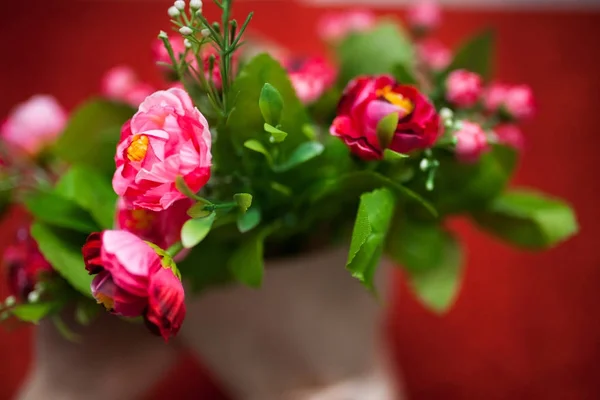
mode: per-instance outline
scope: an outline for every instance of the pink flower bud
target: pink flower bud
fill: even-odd
[[[437,28],[441,20],[441,11],[438,3],[434,0],[416,0],[414,4],[408,9],[408,22],[411,27],[416,30],[424,30],[428,31]]]
[[[319,35],[323,40],[331,42],[336,42],[341,40],[349,34],[353,32],[358,32],[367,30],[374,26],[375,22],[375,17],[373,13],[363,10],[354,10],[352,11],[326,14],[319,22],[317,30]]]
[[[455,70],[450,73],[446,81],[446,99],[452,104],[456,106],[466,108],[474,106],[478,101],[482,91],[482,78],[477,74],[464,70]]]
[[[525,140],[524,139],[523,134],[520,128],[513,124],[502,124],[494,128],[494,132],[496,135],[498,142],[512,147],[520,151],[524,149]]]
[[[320,57],[313,57],[304,59],[288,59],[284,61],[284,65],[289,74],[289,77],[296,91],[298,98],[305,104],[309,104],[319,99],[323,93],[333,85],[337,76],[337,70],[326,60]]]
[[[463,120],[461,129],[455,132],[454,134],[457,140],[455,151],[460,161],[467,162],[476,162],[482,154],[489,149],[487,138],[485,133],[479,124]]]
[[[135,72],[130,67],[124,66],[117,66],[108,71],[104,76],[102,80],[102,86],[101,91],[102,95],[109,99],[124,102],[136,107],[148,96],[156,90],[151,85],[140,82]]]
[[[531,118],[535,111],[535,104],[533,92],[528,85],[518,85],[516,86],[512,86],[508,91],[504,104],[506,111],[515,118],[520,119],[524,119]]]
[[[440,71],[446,68],[450,64],[452,56],[451,51],[439,41],[435,39],[429,38],[420,41],[417,45],[417,57],[420,63],[427,69],[434,71]]]
[[[54,97],[46,95],[35,95],[25,102],[15,107],[7,119],[0,128],[0,136],[8,145],[32,157],[37,155],[45,148],[53,143],[63,131],[67,121],[67,114]]]

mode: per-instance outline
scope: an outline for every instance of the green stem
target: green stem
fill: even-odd
[[[173,258],[179,254],[183,249],[183,245],[181,241],[178,241],[166,250],[167,253]]]

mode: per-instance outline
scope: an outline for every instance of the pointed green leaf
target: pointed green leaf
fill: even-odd
[[[391,142],[398,126],[399,116],[398,112],[393,112],[381,119],[377,124],[376,131],[379,143],[382,148],[387,149]]]
[[[375,292],[374,283],[374,276],[384,248],[386,234],[393,215],[396,201],[394,194],[389,189],[380,189],[362,195],[353,231],[350,249],[346,268],[370,290]]]
[[[211,229],[216,216],[217,214],[213,213],[208,216],[204,218],[200,218],[188,220],[184,225],[181,232],[181,240],[184,248],[191,248],[195,246],[203,240],[209,233]]]
[[[244,143],[244,147],[245,147],[253,151],[263,154],[266,158],[269,163],[272,163],[272,159],[271,155],[267,150],[262,143],[257,140],[249,140],[245,142]]]
[[[259,100],[259,106],[264,119],[267,123],[273,126],[280,125],[283,108],[283,100],[280,93],[274,86],[269,83],[265,83],[262,88]]]
[[[251,207],[246,213],[242,214],[238,217],[237,224],[238,229],[241,233],[245,233],[253,229],[260,224],[261,218],[261,214],[260,209],[256,207]]]
[[[302,144],[295,150],[287,161],[281,164],[274,166],[273,169],[276,172],[284,172],[289,170],[320,155],[324,151],[324,146],[319,142],[306,142]]]
[[[205,218],[212,214],[214,210],[206,210],[207,203],[204,201],[199,201],[196,203],[188,209],[187,213],[191,218],[198,219]]]
[[[447,69],[448,72],[458,69],[465,69],[480,75],[485,79],[489,79],[492,75],[493,57],[495,36],[493,30],[487,30],[474,37],[460,47],[455,56],[453,61]]]
[[[28,210],[37,220],[56,227],[72,229],[84,233],[90,233],[101,229],[100,227],[88,212],[80,207],[77,203],[62,196],[54,192],[36,192],[28,196],[25,200],[25,204]]]
[[[54,228],[36,221],[31,228],[31,234],[38,244],[40,251],[58,273],[64,278],[77,290],[87,296],[91,298],[91,292],[90,287],[92,278],[85,269],[81,249],[85,243],[86,235],[80,235],[64,229]]]
[[[270,141],[273,143],[279,143],[283,142],[286,138],[288,134],[285,132],[265,122],[264,127],[264,128],[266,132],[271,134]]]
[[[508,242],[525,248],[536,249],[542,249],[552,247],[574,235],[578,230],[578,224],[573,210],[564,202],[537,192],[520,189],[508,191],[497,198],[484,210],[474,214],[475,221],[487,231]]]
[[[20,304],[10,309],[11,314],[20,320],[26,322],[37,324],[45,317],[55,312],[60,308],[61,304],[56,302],[42,302],[36,303]]]
[[[401,153],[398,153],[394,151],[389,149],[385,149],[383,153],[383,158],[385,161],[394,162],[408,158],[409,158],[409,155]]]

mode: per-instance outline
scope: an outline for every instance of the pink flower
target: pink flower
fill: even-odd
[[[130,232],[144,240],[151,242],[163,249],[167,249],[180,240],[180,234],[183,224],[190,219],[186,211],[195,203],[190,199],[186,198],[177,201],[168,209],[161,211],[152,211],[144,209],[132,209],[126,206],[126,203],[120,198],[117,204],[116,228]]]
[[[375,17],[373,13],[365,10],[355,10],[344,12],[327,14],[320,19],[317,30],[320,37],[326,41],[335,42],[345,38],[349,33],[364,31],[368,30],[374,26],[375,22]]]
[[[108,310],[123,317],[134,317],[143,316],[153,331],[158,331],[166,341],[171,336],[176,335],[185,317],[184,290],[175,266],[167,255],[157,253],[155,249],[130,232],[114,230],[91,234],[82,250],[86,269],[91,275],[95,275],[91,287],[94,298]]]
[[[356,78],[348,84],[338,106],[337,116],[334,120],[330,129],[331,134],[340,138],[350,149],[353,153],[363,159],[370,160],[382,158],[384,149],[388,148],[399,153],[407,153],[414,150],[427,148],[432,146],[440,135],[440,118],[431,102],[414,87],[400,84],[386,74],[378,76],[364,76]],[[380,143],[377,133],[377,126],[382,119],[393,113],[398,113],[399,120],[390,142],[385,144]]]
[[[452,57],[451,51],[439,41],[431,38],[421,40],[417,44],[417,57],[420,63],[427,69],[434,71],[440,71],[445,69],[450,64]]]
[[[416,30],[421,30],[428,31],[436,28],[439,24],[441,20],[441,11],[437,1],[431,0],[418,0],[408,9],[408,22],[411,27]]]
[[[176,189],[175,183],[178,176],[182,177],[191,190],[197,192],[204,186],[210,177],[211,158],[211,136],[208,124],[204,116],[195,108],[189,95],[181,89],[173,88],[168,90],[155,92],[141,104],[137,113],[124,125],[115,158],[117,169],[113,178],[113,187],[116,193],[122,197],[128,208],[142,208],[154,211],[165,210],[178,200],[186,197]]]
[[[302,59],[291,59],[284,60],[283,66],[287,69],[291,81],[298,97],[304,104],[309,104],[319,99],[324,92],[333,86],[337,75],[336,69],[326,60],[320,57],[313,57]]]
[[[479,99],[482,91],[482,79],[478,74],[465,70],[455,70],[450,73],[446,81],[446,98],[450,103],[459,107],[467,108],[475,105]]]
[[[46,95],[35,95],[25,102],[15,107],[7,119],[0,128],[0,135],[5,142],[30,156],[36,156],[45,148],[53,143],[62,132],[65,127],[67,120],[67,114],[54,97]]]
[[[26,301],[29,293],[33,291],[37,283],[46,276],[53,273],[53,268],[40,252],[37,244],[34,239],[30,236],[29,228],[22,228],[17,233],[16,241],[5,250],[2,261],[5,269],[7,271],[9,288],[12,295],[16,296],[20,301]]]
[[[503,112],[512,118],[517,119],[524,119],[532,117],[535,112],[535,102],[533,93],[531,89],[528,85],[508,85],[500,83],[494,83],[484,92],[484,104],[487,110],[493,112]]]
[[[535,103],[532,89],[527,85],[517,85],[511,87],[508,92],[504,102],[504,106],[507,112],[516,119],[524,119],[531,118],[535,112]]]
[[[124,66],[117,66],[108,71],[104,76],[102,80],[101,94],[109,99],[124,102],[136,107],[148,96],[154,92],[154,88],[150,85],[139,81],[138,77],[130,67]]]
[[[463,120],[461,129],[454,133],[457,141],[455,150],[458,158],[462,161],[467,162],[474,162],[478,160],[481,155],[489,149],[489,147],[486,135],[481,126],[475,123]]]
[[[524,150],[524,139],[522,131],[516,125],[512,124],[503,124],[495,127],[494,132],[496,136],[499,143],[507,145],[512,147],[520,151]]]

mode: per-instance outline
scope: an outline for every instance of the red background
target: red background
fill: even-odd
[[[539,100],[539,117],[525,128],[528,146],[515,183],[535,186],[569,200],[577,209],[582,233],[557,249],[541,254],[520,253],[487,237],[460,220],[456,225],[468,247],[468,264],[462,292],[454,309],[444,317],[434,316],[422,308],[405,288],[401,276],[389,322],[389,329],[411,399],[600,399],[600,317],[600,252],[593,251],[600,235],[600,212],[595,197],[600,191],[597,162],[599,100],[600,92],[598,38],[600,34],[600,14],[590,12],[476,11],[448,11],[439,34],[450,46],[485,25],[495,27],[499,33],[497,73],[502,80],[531,83]],[[166,9],[169,2],[123,1],[28,0],[26,5],[15,1],[3,3],[0,18],[0,47],[3,61],[0,65],[0,116],[6,115],[14,104],[40,92],[53,94],[69,109],[98,90],[101,73],[119,62],[134,66],[145,80],[159,79],[150,59],[149,44],[161,28],[168,28]],[[270,1],[237,4],[237,15],[257,11],[251,28],[276,38],[294,50],[309,53],[324,51],[314,29],[322,9],[302,6],[286,0],[281,3]],[[0,399],[10,399],[30,365],[30,328],[9,332],[0,328]],[[158,386],[151,399],[172,398],[221,399],[214,385],[197,377],[199,367],[191,357],[183,354],[180,366]],[[3,224],[0,233],[0,249],[4,249],[21,215],[12,213]],[[207,6],[208,15],[216,10]]]

